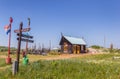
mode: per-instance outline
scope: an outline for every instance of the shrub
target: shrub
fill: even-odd
[[[98,49],[103,48],[103,47],[96,45],[92,45],[91,48]]]
[[[109,49],[109,52],[112,53],[120,53],[120,49]]]

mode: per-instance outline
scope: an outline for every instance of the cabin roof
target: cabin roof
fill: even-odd
[[[72,37],[68,36],[64,36],[64,38],[70,42],[72,44],[81,44],[79,45],[83,44],[81,45],[86,45],[86,42],[81,38]]]

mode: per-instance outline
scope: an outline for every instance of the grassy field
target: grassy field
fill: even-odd
[[[28,65],[22,65],[20,66],[20,70],[18,74],[16,76],[12,76],[11,69],[12,68],[8,68],[5,70],[0,71],[0,79],[32,79],[120,79],[120,58],[119,60],[120,54],[114,53],[111,54],[106,54],[88,55],[84,55],[76,58],[76,57],[74,58],[58,60],[41,60],[35,61],[31,63]],[[32,55],[29,55],[29,57],[34,59],[34,56],[37,60],[38,57]],[[39,56],[43,58],[44,58],[43,56]],[[47,56],[49,57],[51,57],[51,56]],[[116,58],[116,59],[113,58],[117,57]]]
[[[0,58],[0,67],[6,66],[5,59],[4,58]]]

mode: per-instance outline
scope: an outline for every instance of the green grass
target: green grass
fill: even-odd
[[[12,68],[8,68],[7,70],[0,72],[0,79],[32,79],[120,79],[120,59],[113,59],[114,56],[119,56],[120,58],[120,54],[103,54],[99,55],[93,55],[87,56],[76,58],[69,59],[63,60],[48,60],[50,61],[40,60],[33,63],[29,63],[31,64],[26,66],[22,65],[20,66],[20,70],[18,74],[16,76],[12,76],[11,69]]]
[[[0,58],[0,67],[6,66],[5,59],[4,58]]]
[[[0,52],[0,55],[7,55],[7,52]]]

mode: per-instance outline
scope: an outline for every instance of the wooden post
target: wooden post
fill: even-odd
[[[17,73],[19,70],[19,63],[20,53],[21,45],[21,41],[22,29],[23,23],[21,21],[19,29],[19,32],[20,36],[19,34],[18,44],[17,57],[17,63],[18,61],[17,68]]]
[[[28,41],[26,41],[26,56],[28,52]],[[28,18],[28,28],[30,28],[30,18]]]
[[[12,71],[13,77],[17,72],[17,66],[18,62],[16,61],[14,61],[12,65]]]
[[[28,41],[26,41],[26,52],[25,52],[27,56],[28,50]]]

